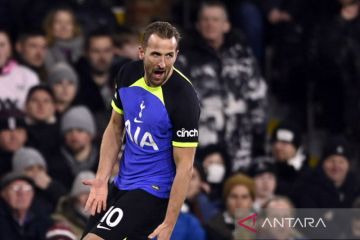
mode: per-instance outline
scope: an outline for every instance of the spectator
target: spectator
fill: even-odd
[[[62,195],[66,193],[65,187],[61,185],[58,181],[53,179],[48,175],[47,170],[47,165],[45,160],[41,154],[35,149],[26,147],[23,147],[15,152],[12,161],[13,171],[19,173],[23,174],[29,178],[33,181],[36,194],[36,199],[39,206],[41,206],[41,211],[46,212],[50,215],[54,211],[58,201]]]
[[[12,164],[12,159],[14,152],[23,147],[27,140],[27,134],[26,127],[23,114],[20,110],[10,110],[0,109],[0,178],[7,173],[11,172]]]
[[[265,24],[264,19],[263,12],[260,6],[261,5],[259,0],[225,0],[226,3],[231,15],[231,21],[233,25],[244,33],[252,50],[254,54],[261,66],[263,66],[264,62],[265,52]]]
[[[292,121],[299,121],[301,127],[305,126],[306,114],[306,103],[308,95],[303,93],[307,93],[309,89],[308,78],[307,50],[308,44],[308,30],[313,24],[309,18],[309,14],[303,14],[312,11],[311,7],[308,7],[309,3],[314,1],[300,0],[261,0],[268,24],[268,37],[271,49],[271,56],[268,60],[268,66],[270,70],[268,76],[270,89],[273,96],[284,110],[282,114]],[[322,5],[327,5],[329,1]],[[320,10],[315,13],[319,14]]]
[[[302,138],[301,137],[301,133],[298,127],[292,124],[285,123],[281,123],[274,131],[271,137],[271,146],[272,154],[274,158],[277,172],[277,194],[289,196],[292,190],[295,183],[301,175],[303,175],[309,170],[307,157],[304,154],[301,145]]]
[[[109,32],[102,30],[97,30],[90,33],[85,40],[85,56],[80,59],[76,67],[78,73],[80,78],[80,84],[79,101],[90,109],[94,115],[99,132],[102,133],[105,129],[111,113],[111,108],[110,104],[114,91],[114,85],[113,80],[116,74],[119,70],[119,66],[114,66],[114,45],[112,36]]]
[[[45,59],[47,54],[47,50],[48,50],[46,37],[44,32],[40,31],[32,30],[34,31],[29,31],[21,33],[17,41],[16,45],[16,49],[18,56],[18,61],[22,64],[28,67],[34,71],[38,76],[42,83],[47,81],[47,71],[45,67]]]
[[[337,15],[328,21],[320,24],[315,28],[312,36],[311,57],[312,74],[310,76],[315,85],[315,89],[316,95],[314,96],[318,111],[316,112],[317,126],[328,131],[334,135],[345,134],[348,139],[352,141],[360,142],[360,128],[354,119],[359,119],[360,105],[358,95],[360,88],[359,82],[360,74],[359,68],[360,60],[360,3],[356,0],[337,0],[341,5]]]
[[[266,203],[264,207],[265,216],[269,219],[278,218],[278,219],[285,218],[294,218],[294,206],[292,202],[288,198],[280,196],[276,196],[271,199]],[[258,235],[260,239],[287,240],[297,240],[306,239],[303,235],[294,228],[288,226],[290,225],[285,224],[284,227],[269,227],[265,224],[265,229],[261,228],[261,233]]]
[[[206,234],[200,222],[193,214],[186,212],[181,211],[178,218],[171,237],[171,240],[189,240],[187,239],[196,240],[206,240]]]
[[[55,151],[56,153],[60,144],[60,131],[59,122],[55,114],[55,98],[53,93],[49,87],[45,85],[38,85],[31,88],[27,97],[26,104],[26,121],[28,133],[28,146],[34,147],[38,150],[44,155],[46,159],[51,159]]]
[[[83,48],[83,40],[81,34],[80,25],[77,23],[76,18],[73,12],[70,8],[64,7],[59,7],[50,12],[47,17],[45,21],[45,28],[48,42],[49,46],[49,52],[47,56],[46,63],[47,68],[50,69],[54,65],[59,62],[66,62],[71,65],[77,62],[80,57],[81,57]]]
[[[57,114],[60,115],[64,113],[68,109],[76,102],[76,98],[78,90],[78,77],[76,73],[71,66],[65,63],[58,63],[53,66],[49,72],[49,76],[48,81],[51,88],[54,94],[55,98],[55,102]]]
[[[90,187],[83,184],[82,182],[86,179],[90,179],[95,178],[95,174],[90,171],[81,171],[76,177],[74,181],[69,195],[65,196],[58,205],[56,213],[52,216],[57,225],[58,223],[69,227],[71,231],[76,235],[76,239],[80,239],[81,237],[89,217],[89,213],[84,212],[86,201],[90,192]]]
[[[221,202],[223,189],[224,180],[230,175],[231,171],[231,164],[230,159],[225,149],[218,145],[210,145],[203,148],[199,148],[198,157],[201,163],[205,173],[205,180],[209,186],[208,195],[212,202]]]
[[[1,182],[0,215],[0,225],[1,237],[4,239],[29,240],[41,240],[45,239],[45,233],[51,224],[51,220],[40,212],[35,212],[32,208],[34,205],[33,200],[35,195],[33,183],[29,178],[23,175],[12,172],[2,178]]]
[[[111,31],[115,30],[117,24],[116,19],[111,9],[111,1],[86,0],[81,1],[77,1],[77,9],[76,14],[80,24],[85,34],[87,34],[97,29],[104,28],[108,29]]]
[[[221,2],[215,1],[202,4],[198,13],[198,19],[196,24],[197,32],[188,36],[181,47],[183,54],[178,59],[179,64],[190,77],[195,87],[198,91],[203,110],[200,120],[200,143],[204,146],[211,144],[225,144],[232,160],[232,169],[246,168],[250,163],[253,150],[258,148],[252,143],[258,143],[263,148],[262,142],[265,126],[265,110],[266,84],[261,76],[259,68],[250,49],[241,38],[232,32],[225,7]]]
[[[203,224],[207,223],[212,217],[218,213],[218,209],[216,205],[212,202],[210,200],[207,194],[203,190],[205,184],[204,179],[204,174],[202,169],[200,165],[195,164],[193,171],[192,177],[189,185],[189,189],[186,198],[185,205],[194,216],[196,216],[199,221]]]
[[[79,172],[86,170],[96,171],[98,160],[99,150],[92,142],[96,132],[95,122],[91,113],[85,106],[77,106],[68,110],[61,119],[61,131],[64,141],[60,149],[60,154],[53,159],[52,166],[49,166],[51,175],[56,179],[58,179],[69,189],[70,189],[74,179]],[[68,176],[65,179],[64,176]]]
[[[342,138],[338,137],[329,140],[324,149],[322,160],[315,172],[309,176],[304,176],[295,190],[296,195],[294,196],[297,206],[308,208],[351,208],[355,198],[359,196],[360,192],[360,187],[358,179],[350,170],[350,165],[351,153],[347,141]]]
[[[9,105],[13,108],[23,109],[24,103],[29,89],[40,82],[36,74],[31,70],[23,66],[18,64],[13,60],[12,55],[12,47],[9,35],[6,31],[0,29],[0,96],[0,106],[5,106]]]
[[[274,197],[277,183],[276,176],[276,171],[275,166],[272,159],[269,159],[260,157],[254,160],[254,164],[250,167],[249,171],[249,175],[254,179],[255,185],[255,199],[253,207],[256,212],[260,212],[264,205],[269,200]]]
[[[130,29],[124,28],[120,29],[122,30],[116,32],[114,36],[115,52],[116,57],[122,59],[122,58],[134,60],[138,60],[139,58],[139,49],[140,43],[139,36],[140,34],[136,31],[129,28]]]
[[[248,214],[251,210],[255,196],[255,188],[254,181],[246,175],[241,174],[237,174],[227,179],[224,185],[224,190],[223,195],[225,203],[225,211],[216,215],[207,225],[207,235],[209,240],[232,240],[234,235],[235,225],[236,220],[239,216],[236,211],[242,210],[240,214]]]

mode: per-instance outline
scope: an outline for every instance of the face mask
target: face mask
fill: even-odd
[[[207,181],[210,183],[219,183],[223,180],[225,173],[225,169],[224,165],[218,163],[214,163],[210,165],[209,166],[207,170]]]

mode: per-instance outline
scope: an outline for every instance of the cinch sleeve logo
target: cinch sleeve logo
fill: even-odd
[[[176,133],[178,137],[197,137],[198,135],[198,130],[196,129],[189,130],[185,130],[185,128],[181,128],[183,129],[177,131]]]

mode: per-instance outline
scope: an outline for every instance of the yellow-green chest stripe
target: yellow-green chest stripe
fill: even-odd
[[[161,86],[157,87],[151,87],[147,85],[143,77],[142,77],[131,85],[130,86],[130,87],[134,87],[135,86],[140,87],[153,94],[154,95],[165,105],[164,100],[162,88]]]

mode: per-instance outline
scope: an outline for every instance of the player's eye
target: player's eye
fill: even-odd
[[[155,57],[157,57],[161,56],[161,54],[156,52],[153,52],[151,55]]]

